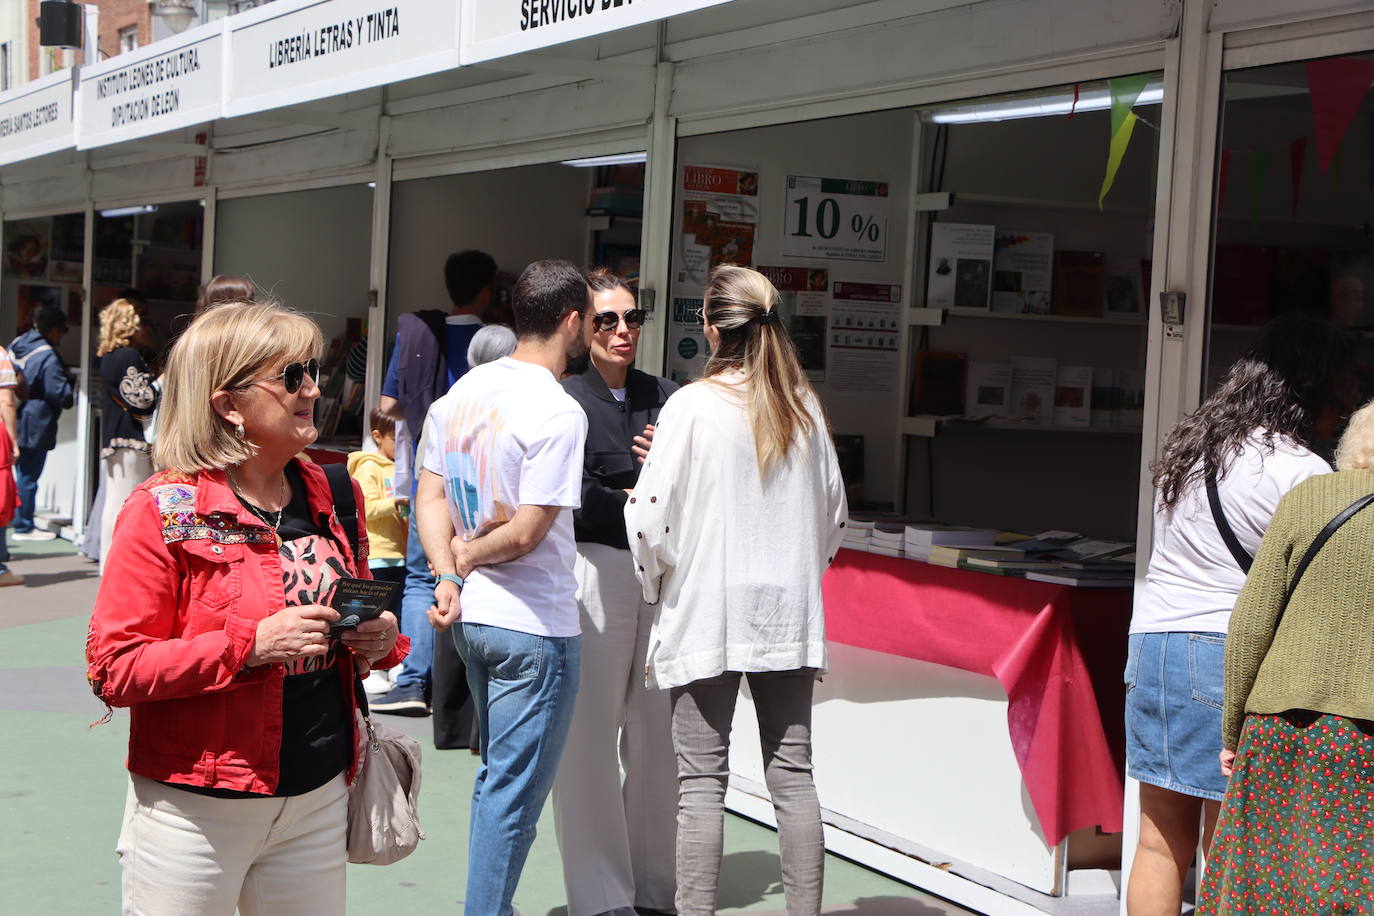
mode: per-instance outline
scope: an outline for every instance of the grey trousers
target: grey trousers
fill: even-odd
[[[742,674],[736,671],[671,689],[673,739],[678,761],[679,790],[676,905],[679,916],[710,916],[715,912],[722,856],[724,799],[729,775],[728,758],[732,720]],[[824,847],[820,812],[812,776],[811,749],[811,710],[816,671],[810,668],[787,671],[746,674],[757,711],[766,782],[776,811],[786,909],[789,916],[820,914],[824,868]]]

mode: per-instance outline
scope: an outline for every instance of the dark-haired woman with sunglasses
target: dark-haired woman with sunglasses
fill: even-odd
[[[133,491],[119,516],[87,637],[88,681],[102,703],[130,708],[129,790],[117,851],[123,870],[123,912],[149,914],[340,913],[345,909],[345,826],[347,786],[357,771],[354,676],[401,661],[408,645],[390,611],[341,633],[330,631],[340,614],[325,604],[340,577],[369,578],[362,497],[355,483],[356,531],[343,530],[325,471],[294,456],[314,441],[320,331],[311,319],[273,303],[227,303],[201,313],[171,347],[153,461],[162,469]]]
[[[635,912],[635,908],[672,912],[675,892],[676,771],[667,694],[645,688],[641,664],[647,653],[653,611],[643,601],[625,536],[624,509],[651,443],[658,412],[677,385],[632,368],[645,312],[637,306],[634,294],[622,279],[600,268],[587,275],[593,298],[593,336],[588,367],[561,382],[589,417],[580,509],[573,512],[578,555],[575,562],[583,657],[576,709],[554,787],[556,829],[562,856],[569,916]]]

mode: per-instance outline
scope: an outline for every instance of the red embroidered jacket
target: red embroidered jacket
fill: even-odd
[[[128,770],[154,780],[266,794],[274,792],[278,783],[282,722],[283,668],[279,665],[244,666],[254,644],[258,621],[286,606],[281,565],[273,532],[240,504],[221,470],[190,476],[160,472],[136,489],[120,512],[87,638],[87,677],[95,695],[109,706],[131,707]],[[303,462],[299,465],[311,514],[326,521],[356,577],[370,578],[362,496],[355,481],[360,556],[355,559],[335,513],[327,477],[317,465]],[[355,721],[352,653],[344,650],[335,664],[351,717]],[[404,659],[410,642],[402,635],[391,652],[376,665],[391,668]],[[357,734],[348,776],[351,783],[357,767]]]

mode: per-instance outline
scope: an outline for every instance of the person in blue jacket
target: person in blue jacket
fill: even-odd
[[[18,429],[19,458],[15,466],[15,475],[20,504],[16,511],[12,530],[15,541],[52,539],[55,534],[34,528],[34,512],[38,483],[48,452],[55,448],[60,412],[74,405],[74,390],[69,371],[56,348],[68,330],[66,316],[59,308],[49,305],[39,309],[34,318],[34,326],[13,341],[9,348],[15,367],[22,376],[25,398],[19,410]]]

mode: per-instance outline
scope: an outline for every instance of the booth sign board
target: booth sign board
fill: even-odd
[[[225,97],[225,116],[238,116],[393,83],[459,66],[457,0],[279,0],[227,19],[229,69]]]
[[[222,114],[223,32],[221,23],[208,24],[80,70],[76,117],[76,148],[89,149],[153,135],[218,119]]]
[[[69,148],[74,145],[72,88],[73,70],[64,70],[31,82],[0,95],[0,166]]]
[[[730,0],[462,0],[462,63],[466,65],[538,49],[717,5]]]

